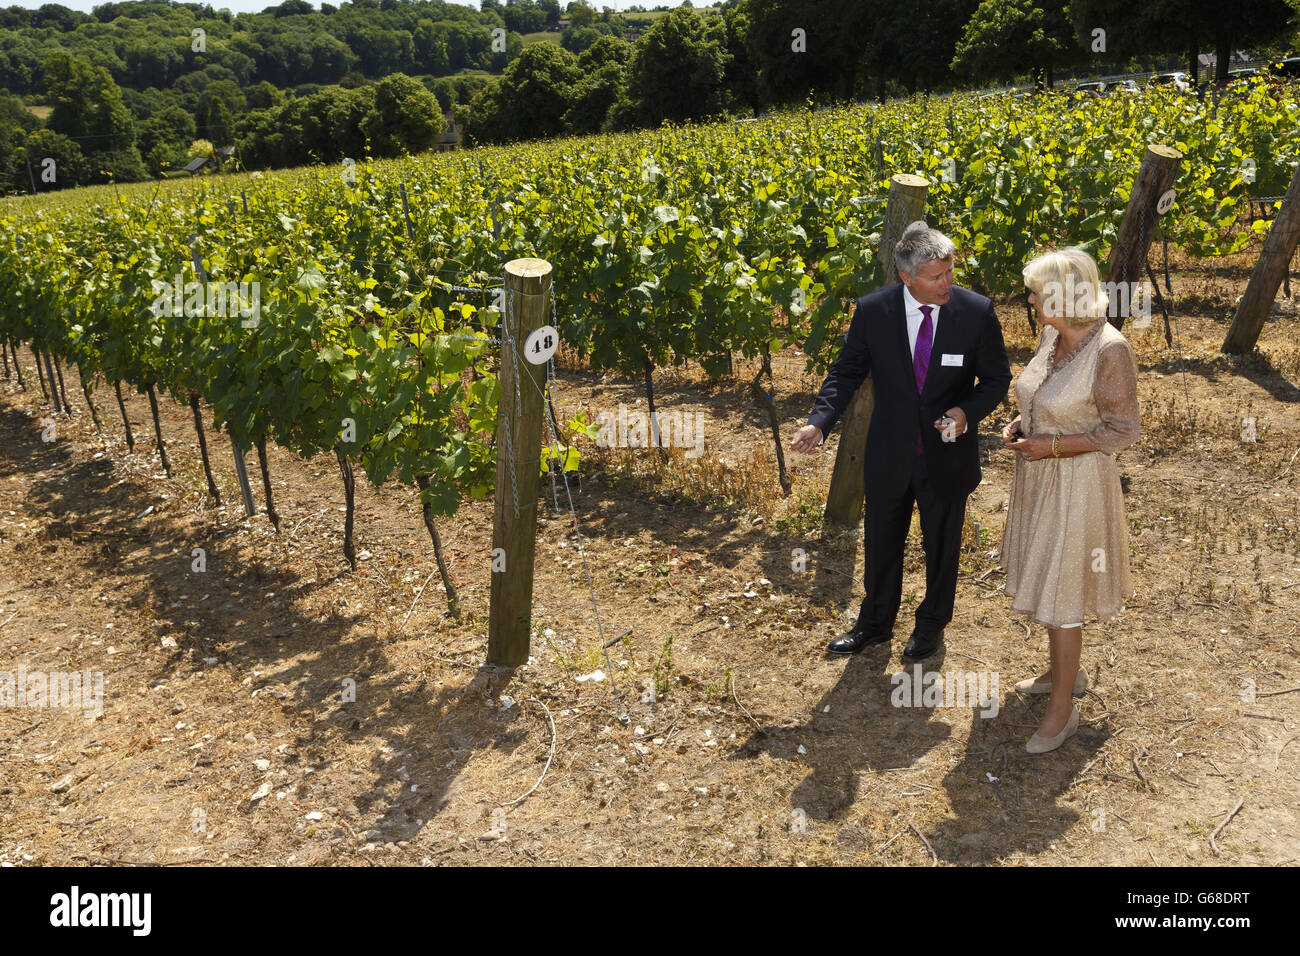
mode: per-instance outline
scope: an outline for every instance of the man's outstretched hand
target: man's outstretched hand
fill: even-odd
[[[817,453],[820,449],[820,444],[823,438],[822,431],[816,425],[809,424],[802,427],[797,433],[790,446],[792,450],[808,453]]]

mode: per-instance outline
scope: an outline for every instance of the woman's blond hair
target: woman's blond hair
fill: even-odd
[[[1028,261],[1023,268],[1024,284],[1036,294],[1045,314],[1065,318],[1075,327],[1089,327],[1108,312],[1109,298],[1100,281],[1098,268],[1091,255],[1079,246],[1045,253]]]

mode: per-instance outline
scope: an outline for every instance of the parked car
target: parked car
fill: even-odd
[[[1300,55],[1273,61],[1257,68],[1246,68],[1230,71],[1227,81],[1217,84],[1219,89],[1236,86],[1232,93],[1243,92],[1247,81],[1258,78],[1266,81],[1275,99],[1283,85],[1300,79]]]
[[[1186,73],[1180,71],[1152,75],[1148,81],[1148,87],[1171,88],[1181,93],[1191,92],[1191,86]]]
[[[1263,75],[1261,68],[1257,67],[1244,67],[1228,71],[1228,76],[1223,80],[1217,81],[1213,84],[1213,88],[1217,95],[1231,94],[1232,95],[1245,94],[1250,81]]]
[[[1072,91],[1081,98],[1099,98],[1106,90],[1106,83],[1099,81],[1091,81],[1077,84]]]
[[[1294,80],[1300,77],[1300,56],[1295,56],[1271,62],[1264,68],[1264,72],[1271,78],[1275,78],[1282,81]]]
[[[1120,81],[1110,88],[1109,92],[1128,94],[1140,94],[1141,90],[1135,81],[1130,79]]]
[[[1230,70],[1226,79],[1218,82],[1216,86],[1223,87],[1238,82],[1249,80],[1251,78],[1260,75],[1261,71],[1260,67],[1244,67]]]

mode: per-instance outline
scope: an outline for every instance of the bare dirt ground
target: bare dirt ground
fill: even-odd
[[[103,715],[68,708],[0,707],[0,862],[17,865],[72,863],[349,865],[589,863],[1100,864],[1295,864],[1300,857],[1299,588],[1300,312],[1283,299],[1250,360],[1219,356],[1225,322],[1255,254],[1203,264],[1174,260],[1176,348],[1166,348],[1159,326],[1129,334],[1139,355],[1144,437],[1121,455],[1137,595],[1119,620],[1084,627],[1084,664],[1092,679],[1078,735],[1049,756],[1024,753],[1045,701],[1018,697],[1011,685],[1046,666],[1046,635],[1010,612],[996,558],[1013,463],[994,435],[1014,411],[1010,402],[981,427],[986,480],[971,498],[956,616],[928,670],[997,672],[1001,708],[990,718],[968,707],[892,707],[889,698],[924,577],[915,523],[896,641],[848,659],[826,657],[824,644],[852,621],[862,596],[860,538],[823,534],[820,521],[837,435],[818,456],[792,458],[793,495],[780,496],[770,433],[746,386],[753,365],[738,361],[735,378],[712,384],[693,366],[657,376],[657,405],[706,415],[707,453],[699,458],[583,445],[582,484],[574,498],[582,549],[568,507],[540,506],[531,662],[513,671],[485,667],[492,503],[470,502],[440,527],[467,613],[452,621],[437,575],[414,603],[435,562],[411,489],[357,485],[359,571],[350,573],[341,553],[343,495],[335,462],[270,451],[282,531],[239,507],[228,441],[208,431],[224,507],[207,498],[189,409],[162,401],[174,477],[161,475],[146,398],[127,400],[138,448],[129,455],[109,389],[95,391],[105,431],[97,436],[78,394],[53,443],[40,440],[45,405],[26,350],[27,391],[0,386],[0,671],[102,671]],[[564,365],[555,391],[562,416],[647,407],[639,386]],[[817,385],[794,355],[777,357],[775,389],[785,442],[806,419]],[[1022,305],[999,306],[1016,372],[1034,350]],[[1256,419],[1257,443],[1242,442],[1244,417]],[[807,571],[792,571],[793,549],[807,553]],[[206,551],[206,571],[193,571],[193,548]],[[604,656],[600,643],[632,630]]]

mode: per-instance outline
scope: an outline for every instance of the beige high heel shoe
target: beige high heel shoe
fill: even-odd
[[[1079,714],[1077,708],[1072,708],[1070,716],[1061,732],[1051,738],[1044,738],[1035,732],[1026,745],[1027,753],[1038,754],[1049,752],[1058,748],[1071,736],[1077,731],[1079,720]]]
[[[1036,678],[1030,678],[1017,683],[1014,689],[1022,694],[1050,694],[1052,687],[1051,681],[1042,681]],[[1088,678],[1086,672],[1083,668],[1079,668],[1077,672],[1073,687],[1072,694],[1076,696],[1083,694],[1088,686]]]

